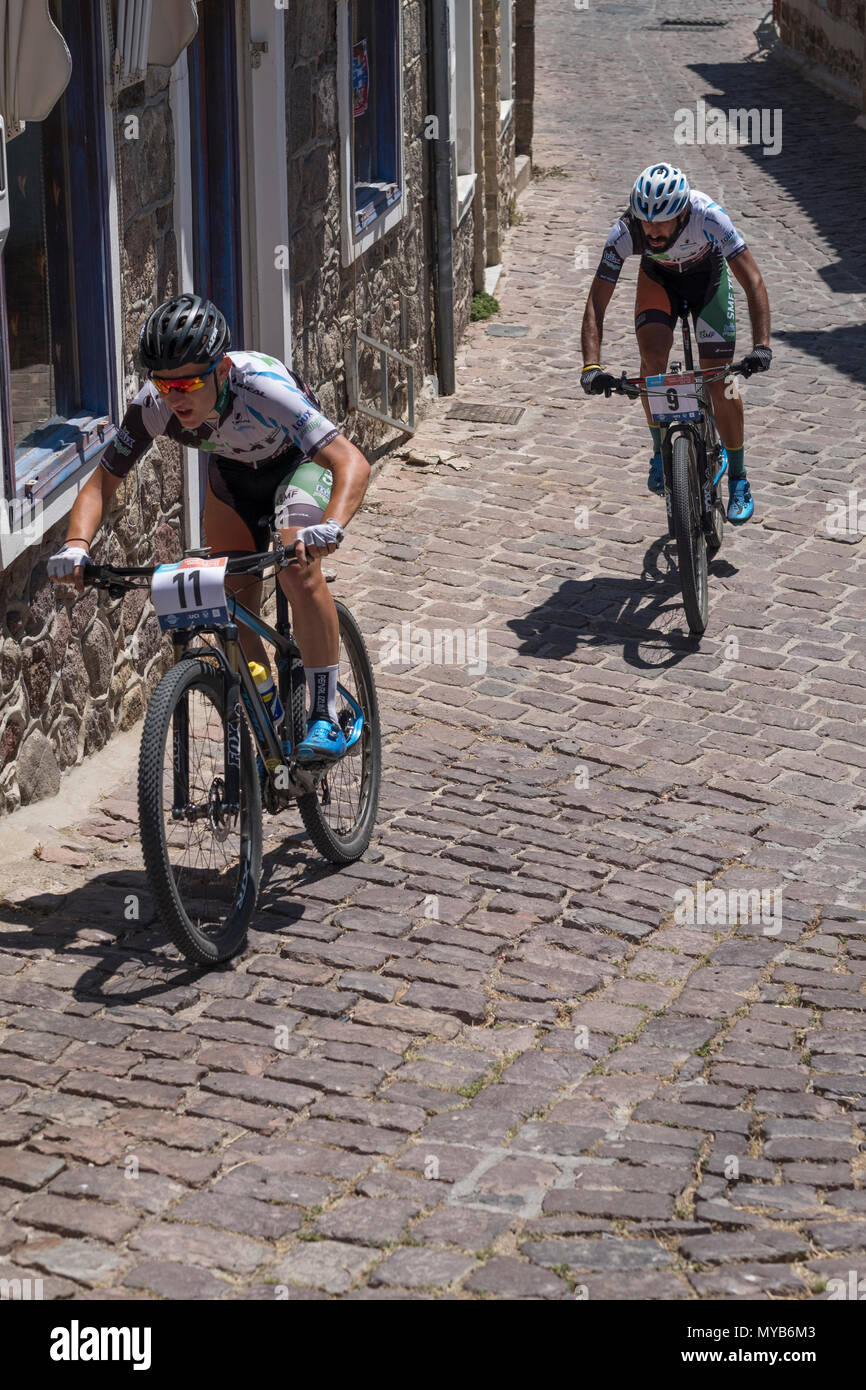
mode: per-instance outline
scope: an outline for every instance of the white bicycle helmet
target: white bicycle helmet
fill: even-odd
[[[687,177],[678,167],[665,163],[658,163],[644,169],[635,181],[630,197],[630,209],[635,216],[644,221],[668,220],[676,216],[687,207],[690,196],[690,188]]]

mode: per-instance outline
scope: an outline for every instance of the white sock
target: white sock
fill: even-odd
[[[327,718],[333,723],[337,723],[336,710],[336,703],[338,672],[338,664],[330,666],[305,668],[310,696],[310,719]]]

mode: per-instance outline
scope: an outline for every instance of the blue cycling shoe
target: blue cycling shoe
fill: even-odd
[[[339,727],[325,718],[317,718],[309,721],[305,737],[297,747],[297,759],[299,763],[305,763],[323,760],[335,761],[345,754],[347,747],[345,735]]]
[[[662,455],[659,451],[650,459],[650,468],[647,483],[648,490],[657,495],[664,495],[664,476]]]
[[[754,504],[748,479],[742,478],[729,483],[729,500],[727,512],[727,520],[734,524],[743,524],[752,517],[754,510]]]
[[[713,481],[714,486],[718,484],[727,471],[728,467],[728,458],[725,446],[720,442],[719,446],[721,451],[720,458],[720,467]]]

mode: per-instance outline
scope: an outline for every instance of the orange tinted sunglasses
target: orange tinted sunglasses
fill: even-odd
[[[181,392],[188,392],[200,389],[204,386],[206,378],[214,372],[219,364],[215,362],[205,373],[197,376],[169,378],[150,376],[151,380],[160,394],[165,395],[174,390]]]

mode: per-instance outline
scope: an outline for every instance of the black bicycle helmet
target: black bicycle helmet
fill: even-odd
[[[217,362],[230,347],[231,334],[224,315],[212,302],[193,294],[186,294],[165,302],[156,308],[142,327],[139,343],[139,357],[143,366],[150,370],[170,369],[189,363]]]

